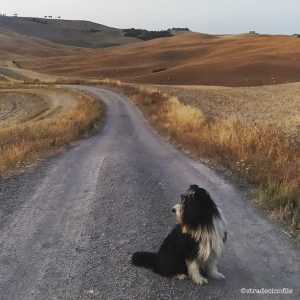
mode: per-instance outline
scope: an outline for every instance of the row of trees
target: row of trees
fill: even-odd
[[[50,16],[44,16],[44,18],[47,18],[52,19],[54,17]],[[62,19],[61,18],[60,16],[58,16],[54,18],[58,19]]]
[[[171,29],[168,30],[175,31],[190,31],[190,29],[188,28],[174,27]]]
[[[5,16],[6,17],[7,16],[6,13],[0,13],[0,16]],[[14,16],[12,17],[18,17],[18,14],[16,13],[12,15]]]
[[[130,28],[132,29],[127,29],[123,30],[124,34],[124,36],[129,37],[133,37],[138,38],[144,40],[149,40],[162,37],[169,37],[173,36],[169,30],[155,31],[147,31],[149,30]]]
[[[162,37],[169,37],[173,36],[172,31],[190,31],[189,28],[174,28],[176,27],[167,30],[155,31],[150,31],[143,29],[134,29],[136,28],[127,29],[123,30],[125,36],[128,37],[133,37],[138,38],[144,40],[149,40]]]
[[[53,19],[53,16],[44,16],[44,18]],[[6,13],[0,13],[0,16],[7,16]],[[18,17],[18,14],[16,13],[12,15],[14,16],[12,17]],[[58,16],[54,18],[58,19],[62,19],[61,18],[60,16]]]

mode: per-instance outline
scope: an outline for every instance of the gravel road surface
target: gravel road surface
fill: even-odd
[[[267,219],[250,202],[245,191],[203,165],[180,152],[153,133],[141,116],[125,97],[105,88],[91,87],[77,87],[96,95],[107,104],[107,118],[103,130],[98,134],[75,145],[72,149],[45,162],[34,170],[0,183],[0,300],[55,299],[244,299],[299,299],[300,265],[299,248],[277,225]],[[157,250],[163,239],[175,224],[171,209],[178,200],[181,193],[193,182],[207,189],[223,211],[228,223],[228,242],[218,269],[226,276],[226,280],[209,280],[208,285],[198,286],[190,281],[180,281],[161,277],[148,270],[131,266],[128,262],[129,254],[137,250]],[[294,289],[293,294],[277,295],[265,295],[241,294],[241,288]]]

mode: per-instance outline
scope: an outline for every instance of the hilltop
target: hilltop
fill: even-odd
[[[101,48],[116,46],[139,41],[140,40],[133,37],[126,37],[122,29],[118,29],[87,21],[73,20],[51,19],[28,17],[12,17],[0,16],[0,28],[8,30],[15,33],[61,44],[78,47]]]
[[[24,80],[38,75],[20,69],[21,64],[18,61],[42,59],[55,57],[56,60],[64,64],[61,57],[89,57],[94,54],[101,53],[98,49],[121,46],[125,44],[135,43],[157,38],[164,36],[173,36],[180,33],[183,30],[189,30],[186,28],[175,28],[163,31],[151,31],[139,29],[118,29],[95,23],[86,21],[28,17],[7,17],[0,14],[0,80],[5,81],[9,79]]]

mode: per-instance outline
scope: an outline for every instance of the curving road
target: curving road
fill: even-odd
[[[101,98],[107,104],[107,119],[103,130],[98,134],[75,145],[72,149],[45,162],[35,170],[0,183],[0,300],[53,299],[193,299],[244,299],[248,296],[240,293],[240,288],[289,288],[295,291],[291,295],[247,295],[253,299],[299,299],[300,266],[299,249],[275,224],[263,217],[247,198],[247,193],[200,163],[186,156],[165,142],[149,129],[141,116],[126,98],[108,89],[93,87],[79,87]],[[189,281],[179,282],[173,279],[162,278],[148,270],[134,267],[128,263],[128,255],[136,250],[156,250],[174,224],[171,208],[177,201],[179,195],[192,183],[197,183],[209,191],[227,218],[229,230],[228,243],[218,269],[226,276],[225,280],[210,280],[208,285],[198,286]]]

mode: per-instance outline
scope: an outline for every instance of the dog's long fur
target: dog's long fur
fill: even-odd
[[[174,206],[172,210],[175,215],[178,223],[164,241],[157,253],[143,252],[136,252],[132,254],[131,261],[133,265],[139,266],[151,269],[155,272],[163,276],[175,276],[179,279],[185,279],[187,276],[197,284],[207,283],[207,279],[204,275],[214,278],[225,278],[223,274],[219,273],[217,267],[217,261],[220,257],[227,237],[226,224],[220,211],[215,204],[206,190],[195,185],[191,185],[188,190],[187,194],[181,195],[181,203]]]

